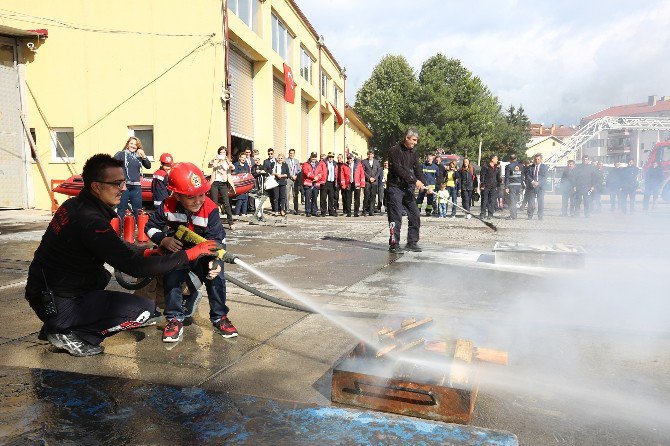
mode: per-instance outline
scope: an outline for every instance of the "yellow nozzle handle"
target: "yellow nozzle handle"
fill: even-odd
[[[179,240],[183,242],[188,243],[195,245],[206,241],[208,240],[193,231],[182,225],[180,225],[175,233],[175,237]],[[226,251],[222,246],[217,252],[217,258],[222,259]]]

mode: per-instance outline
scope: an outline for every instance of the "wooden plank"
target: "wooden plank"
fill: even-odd
[[[504,365],[508,365],[508,352],[504,351],[497,350],[485,348],[476,347],[474,354],[475,359],[496,364]]]
[[[433,319],[430,317],[425,318],[419,321],[412,322],[401,326],[401,328],[394,330],[390,332],[386,332],[381,335],[383,337],[390,338],[394,338],[409,331],[417,328],[429,323],[431,323]]]
[[[473,357],[473,343],[471,340],[461,339],[457,339],[449,379],[452,386],[456,384],[465,385],[469,383],[470,367]]]

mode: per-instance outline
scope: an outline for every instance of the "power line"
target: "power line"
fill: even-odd
[[[80,136],[95,126],[135,96],[158,80],[182,62],[201,48],[210,43],[215,34],[211,34],[208,38],[197,46],[187,54],[156,77],[140,88],[113,108],[98,119],[75,136],[75,138]]]
[[[184,34],[162,33],[155,33],[130,30],[120,30],[101,28],[93,28],[82,25],[69,23],[44,17],[35,16],[4,9],[0,9],[6,14],[0,13],[0,17],[9,18],[23,22],[52,27],[56,27],[96,33],[123,34],[144,35],[166,37],[202,37],[209,36],[209,34]],[[28,19],[20,17],[27,17]]]

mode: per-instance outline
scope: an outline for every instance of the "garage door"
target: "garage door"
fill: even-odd
[[[274,124],[273,140],[274,148],[276,153],[285,152],[286,144],[286,114],[284,94],[285,84],[274,77],[273,90],[273,100]]]
[[[15,45],[13,40],[0,38],[0,208],[26,208],[26,165],[23,144],[22,126],[19,113],[20,108],[19,79],[17,67]]]
[[[229,76],[231,96],[230,104],[231,122],[231,134],[248,140],[253,141],[253,80],[253,63],[232,47],[231,46],[230,57],[230,69]]]

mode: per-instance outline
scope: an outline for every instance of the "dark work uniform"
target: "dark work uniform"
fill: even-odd
[[[591,164],[579,164],[574,168],[575,193],[575,214],[578,214],[580,207],[583,201],[585,218],[589,216],[591,212],[591,193],[595,190],[596,178],[595,166]]]
[[[575,168],[566,167],[562,174],[560,181],[560,185],[562,196],[562,202],[561,215],[564,216],[574,216],[575,214]]]
[[[481,167],[480,175],[481,201],[480,217],[485,217],[487,212],[489,217],[493,216],[498,196],[498,187],[500,187],[502,183],[501,171],[499,165],[492,166],[488,163]]]
[[[523,178],[523,165],[517,162],[510,162],[505,168],[505,188],[509,190],[509,204],[510,216],[513,220],[517,218],[517,204],[521,193]]]
[[[90,344],[98,345],[106,337],[123,330],[136,328],[148,319],[155,309],[153,301],[129,293],[105,290],[112,275],[102,266],[106,263],[117,269],[137,277],[144,277],[161,274],[188,263],[187,254],[183,251],[165,256],[143,257],[144,249],[129,245],[119,238],[110,224],[111,219],[116,216],[114,210],[84,189],[78,197],[70,198],[58,209],[41,240],[29,269],[26,290],[26,298],[37,315],[50,329],[58,333],[72,332]],[[46,315],[40,296],[47,286],[53,291],[58,314],[54,316]]]
[[[406,147],[401,143],[391,148],[388,155],[389,167],[387,178],[387,212],[390,231],[389,245],[394,246],[399,245],[403,206],[406,210],[408,219],[407,244],[416,244],[419,240],[420,219],[419,210],[414,196],[415,184],[418,179],[425,184],[425,180],[418,157],[414,151]]]
[[[625,215],[627,212],[627,201],[629,201],[629,212],[633,213],[635,209],[635,197],[638,184],[637,178],[640,170],[634,165],[632,166],[627,166],[621,169],[621,182],[620,205],[621,210]]]
[[[427,216],[433,213],[435,201],[435,194],[429,192],[434,192],[436,188],[437,178],[439,172],[437,166],[432,162],[429,164],[426,160],[421,166],[422,172],[426,180],[425,184],[426,188],[418,192],[417,201],[418,208],[420,208],[425,197],[427,202],[425,210]]]

